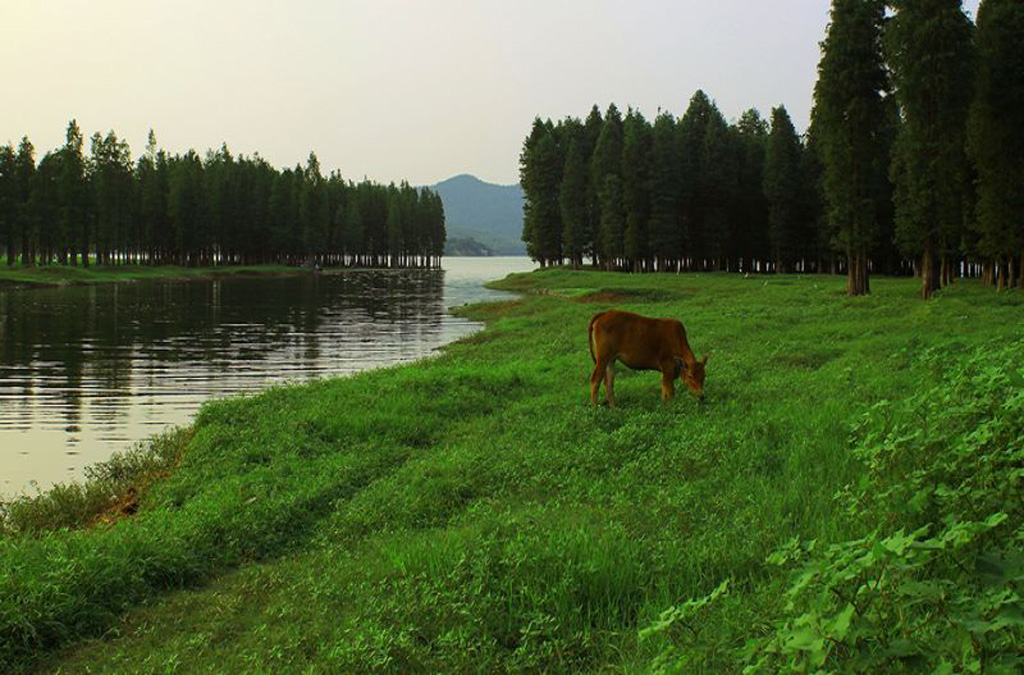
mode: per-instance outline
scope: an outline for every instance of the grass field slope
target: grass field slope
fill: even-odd
[[[420,363],[209,403],[189,430],[166,437],[139,455],[97,470],[94,483],[123,500],[127,483],[139,484],[131,507],[97,518],[82,489],[67,488],[35,502],[9,505],[0,540],[0,671],[89,672],[766,672],[1018,672],[1022,650],[1024,422],[1024,296],[959,284],[922,303],[914,280],[872,279],[872,296],[848,299],[839,277],[611,274],[554,269],[510,277],[497,286],[523,293],[520,299],[461,310],[489,326]],[[711,353],[703,405],[682,392],[668,405],[659,401],[658,375],[618,370],[616,410],[589,406],[587,324],[593,313],[612,307],[683,320],[696,353]]]

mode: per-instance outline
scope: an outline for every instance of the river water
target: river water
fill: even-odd
[[[0,290],[0,499],[82,477],[84,468],[171,426],[187,423],[205,400],[232,394],[257,391],[276,384],[354,372],[419,359],[443,345],[479,330],[482,325],[448,314],[447,307],[510,296],[482,287],[484,282],[534,268],[528,258],[500,258],[443,258],[443,270],[384,270],[344,271],[289,277],[229,277],[218,280],[160,281],[22,290]]]

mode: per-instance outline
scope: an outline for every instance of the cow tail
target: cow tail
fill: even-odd
[[[594,325],[596,321],[601,315],[597,313],[591,320],[589,324],[588,331],[588,338],[590,353],[593,361],[596,363],[596,358],[594,350],[593,334],[594,330]]]

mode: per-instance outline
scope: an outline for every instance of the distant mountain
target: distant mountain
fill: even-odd
[[[444,250],[444,255],[451,256],[494,256],[495,252],[491,249],[483,244],[472,238],[468,238],[454,237],[449,234],[446,239]]]
[[[521,239],[523,218],[523,194],[520,185],[499,185],[487,183],[471,175],[461,174],[431,186],[442,198],[445,212],[447,236],[451,239],[473,239],[499,255],[525,255],[525,247]]]

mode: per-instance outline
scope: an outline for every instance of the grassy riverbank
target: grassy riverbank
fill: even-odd
[[[627,275],[552,270],[511,277],[499,287],[526,292],[521,300],[464,309],[489,327],[421,363],[210,403],[189,432],[161,441],[153,468],[177,467],[141,493],[137,513],[104,525],[39,534],[9,532],[0,539],[0,667],[68,672],[370,672],[633,671],[681,663],[688,672],[734,672],[761,659],[765,673],[827,662],[843,671],[860,647],[897,614],[905,621],[924,600],[874,618],[893,598],[862,602],[861,594],[884,593],[889,579],[924,584],[945,567],[935,563],[910,580],[910,562],[884,558],[918,550],[889,536],[947,516],[957,479],[945,474],[926,495],[932,468],[967,442],[1022,445],[1023,296],[960,285],[923,304],[912,280],[873,279],[873,296],[848,300],[842,278]],[[657,375],[618,371],[616,410],[588,406],[587,320],[609,306],[683,319],[697,353],[711,352],[705,405],[682,394],[668,406],[659,402]],[[882,572],[859,557],[851,606],[819,607],[802,594],[818,587],[817,576],[787,596],[802,559],[831,570],[828,544],[862,541]],[[988,551],[1020,534],[1021,507],[1003,494],[1005,517],[957,536],[958,556],[988,536]],[[1019,646],[1020,629],[1009,617],[995,633],[956,637],[955,653]],[[1013,457],[993,474],[972,495],[1015,486]],[[953,644],[954,639],[931,624],[907,626],[908,633]],[[896,488],[921,476],[922,488],[905,499]],[[27,509],[19,522],[34,528],[47,517]],[[849,592],[841,585],[822,594],[823,603]],[[918,660],[906,662],[906,672],[936,664]],[[955,580],[942,587],[947,595],[970,582]],[[808,604],[817,618],[800,617]]]
[[[130,265],[77,267],[54,265],[28,267],[0,265],[0,288],[7,286],[32,287],[92,284],[162,279],[183,279],[206,278],[239,274],[294,274],[306,272],[300,268],[275,265],[207,267],[149,266]]]

